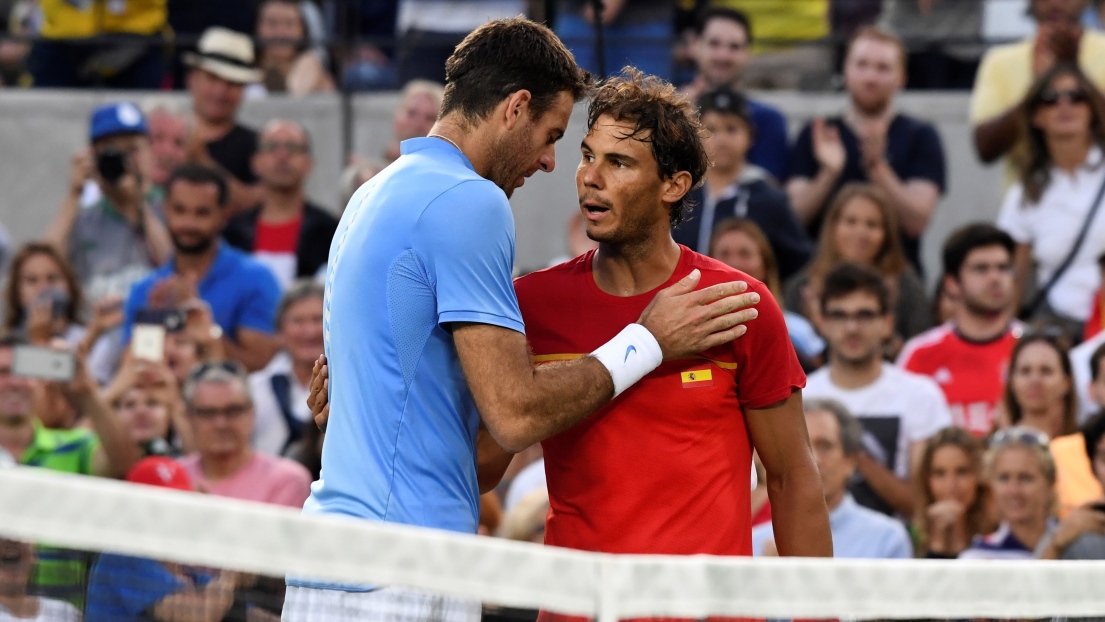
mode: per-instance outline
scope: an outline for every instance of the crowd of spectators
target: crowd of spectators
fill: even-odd
[[[712,165],[674,239],[765,282],[781,308],[809,382],[804,391],[807,426],[821,476],[837,557],[1105,559],[1105,212],[1105,35],[1099,33],[1101,4],[1075,0],[1029,0],[1029,15],[1039,30],[1012,44],[985,46],[988,1],[722,0],[709,6],[607,1],[608,69],[628,62],[676,80],[700,111]],[[9,2],[11,32],[41,34],[33,43],[0,43],[0,79],[14,85],[186,88],[189,104],[148,94],[99,106],[89,116],[88,145],[73,156],[65,197],[41,238],[14,247],[0,231],[0,265],[6,265],[0,349],[0,461],[299,508],[319,474],[323,438],[306,403],[313,366],[323,347],[323,277],[341,206],[316,205],[305,191],[318,146],[298,120],[276,117],[255,130],[237,120],[242,99],[278,91],[297,95],[346,88],[404,87],[385,151],[354,156],[339,183],[344,198],[399,156],[399,142],[428,134],[441,104],[443,59],[466,33],[490,17],[537,11],[551,20],[584,66],[598,64],[586,42],[595,17],[590,2],[563,0],[538,7],[520,0],[355,2],[267,0],[238,13],[195,0],[196,10],[177,16],[173,2]],[[0,541],[0,619],[113,619],[177,619],[181,609],[200,608],[216,620],[248,610],[255,620],[278,614],[282,583],[254,576]],[[903,88],[971,88],[971,117],[979,160],[1007,166],[1007,190],[996,222],[968,223],[943,240],[936,292],[926,291],[920,244],[947,189],[947,164],[940,134],[928,120],[900,113],[894,101]],[[540,447],[518,453],[502,485],[482,498],[481,534],[541,543],[548,504]],[[843,107],[790,133],[783,113],[745,91],[749,86],[828,87],[835,72],[847,97]],[[49,382],[17,369],[15,352],[30,347],[53,350],[75,362],[71,380]],[[763,486],[753,490],[754,555],[774,555],[770,504]],[[333,53],[334,20],[363,29],[391,20],[378,39]],[[178,57],[144,45],[170,29],[197,37]],[[568,258],[591,249],[576,214],[567,224]],[[73,40],[125,33],[93,47]],[[138,574],[153,586],[140,593],[127,580]],[[833,54],[808,44],[829,41]]]

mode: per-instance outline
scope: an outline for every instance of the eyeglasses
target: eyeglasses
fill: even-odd
[[[991,264],[985,263],[969,264],[964,267],[964,270],[970,273],[980,275],[984,275],[992,271],[1002,274],[1010,274],[1014,272],[1015,268],[1012,263],[995,263]]]
[[[258,150],[264,153],[272,153],[282,148],[290,153],[298,155],[308,153],[308,148],[306,144],[287,141],[282,142],[272,141],[265,141],[260,143]]]
[[[1087,102],[1089,98],[1088,93],[1084,90],[1080,88],[1058,91],[1049,89],[1042,92],[1039,97],[1038,102],[1044,106],[1053,106],[1064,100],[1072,104],[1082,104]]]
[[[999,430],[992,435],[988,444],[992,448],[1013,444],[1021,444],[1041,448],[1048,452],[1049,448],[1049,437],[1045,434],[1035,429],[1024,426],[1016,426]]]
[[[233,404],[220,408],[213,407],[191,408],[190,412],[196,419],[205,420],[213,420],[220,416],[230,420],[238,419],[248,413],[250,408],[249,404]]]
[[[838,323],[845,323],[853,321],[859,324],[868,324],[882,317],[884,315],[877,310],[863,309],[853,313],[849,313],[839,310],[831,310],[823,312],[823,318],[828,321]]]
[[[191,371],[188,377],[188,382],[194,382],[209,373],[216,370],[222,371],[240,377],[246,377],[246,371],[244,367],[236,361],[230,360],[222,361],[210,361],[199,364]]]

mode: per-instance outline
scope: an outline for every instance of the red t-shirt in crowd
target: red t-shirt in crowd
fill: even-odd
[[[303,220],[301,216],[284,223],[275,224],[267,223],[262,220],[257,220],[253,252],[253,256],[269,268],[282,286],[286,287],[294,280],[296,273],[298,243]]]
[[[1012,351],[1024,328],[1019,322],[1013,322],[1001,336],[986,342],[977,342],[966,339],[949,322],[931,329],[915,337],[905,344],[897,364],[908,371],[931,377],[943,390],[951,411],[954,425],[966,428],[977,436],[984,436],[992,432],[995,409],[1001,401]]]
[[[678,281],[696,268],[702,271],[701,287],[743,279],[760,295],[759,317],[749,324],[749,331],[738,340],[691,358],[668,361],[581,424],[543,442],[550,506],[546,527],[546,545],[623,554],[678,554],[751,555],[750,494],[751,445],[744,418],[744,409],[765,407],[783,400],[805,385],[805,376],[792,347],[780,309],[765,285],[719,262],[681,247],[680,262],[668,282],[650,293],[622,298],[602,292],[596,285],[591,270],[594,251],[560,265],[516,280],[516,289],[530,345],[537,363],[575,359],[596,349],[637,319],[659,290]],[[567,619],[543,614],[541,620]]]

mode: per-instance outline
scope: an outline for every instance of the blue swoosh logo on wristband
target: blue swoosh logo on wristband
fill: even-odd
[[[628,360],[628,356],[633,353],[635,353],[637,349],[634,345],[631,345],[627,347],[625,355],[625,359],[623,359],[623,364]]]

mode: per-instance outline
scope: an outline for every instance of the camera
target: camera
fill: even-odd
[[[127,154],[118,148],[109,146],[96,152],[96,167],[100,175],[105,182],[112,185],[116,184],[127,173]]]

